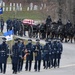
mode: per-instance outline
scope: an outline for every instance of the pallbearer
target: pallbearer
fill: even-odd
[[[35,63],[34,67],[35,71],[39,71],[38,72],[40,71],[41,61],[41,55],[42,47],[40,43],[40,40],[38,39],[36,39],[36,45],[34,47],[35,59]]]

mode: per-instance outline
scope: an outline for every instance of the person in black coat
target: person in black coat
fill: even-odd
[[[57,41],[57,53],[56,57],[57,59],[56,60],[57,66],[59,69],[60,63],[61,55],[63,50],[63,46],[59,38]]]
[[[5,73],[4,74],[6,73],[6,68],[8,55],[9,51],[8,50],[8,45],[6,43],[6,38],[1,38],[4,40],[2,44],[0,46],[0,63],[1,73]]]
[[[12,65],[13,73],[16,74],[17,74],[18,66],[19,54],[19,48],[17,43],[17,39],[15,39],[15,43],[12,47],[12,53],[11,51],[12,56],[11,54],[12,61]]]
[[[47,40],[45,46],[44,44],[43,53],[43,63],[44,69],[47,69],[49,65],[49,45]]]
[[[30,39],[28,39],[28,45],[27,43],[25,51],[26,59],[26,63],[25,70],[28,71],[28,70],[31,71],[32,62],[33,58],[33,53],[34,47],[32,43],[32,40]]]
[[[52,67],[56,68],[56,64],[57,66],[56,61],[57,49],[58,49],[57,44],[57,42],[56,37],[53,41],[52,45],[52,49],[51,54],[52,52],[51,56],[52,54]]]
[[[19,51],[19,55],[18,68],[18,72],[22,71],[23,64],[24,58],[25,52],[24,54],[25,50],[25,46],[23,41],[22,40],[21,38],[18,42]]]
[[[34,67],[35,71],[38,71],[39,73],[41,64],[41,59],[42,47],[39,41],[41,40],[37,39],[36,41],[36,45],[34,45],[34,49],[35,57],[35,63]]]

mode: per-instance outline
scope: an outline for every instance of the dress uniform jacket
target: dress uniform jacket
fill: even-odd
[[[44,55],[43,60],[49,60],[49,46],[48,42],[45,46],[44,44],[43,55]]]
[[[35,56],[35,60],[41,60],[42,46],[39,44],[37,45],[35,45],[34,48]]]
[[[33,54],[34,46],[30,43],[29,42],[26,46],[27,52],[26,51],[27,57],[26,55],[26,60],[33,60]],[[27,55],[27,53],[28,53],[28,54]]]
[[[19,55],[19,49],[17,44],[15,44],[14,46],[13,44],[12,51],[12,63],[18,63]]]
[[[8,54],[8,48],[7,44],[3,43],[0,45],[0,63],[6,63],[7,62]]]

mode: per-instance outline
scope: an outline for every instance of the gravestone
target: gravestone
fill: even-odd
[[[29,7],[27,7],[27,11],[29,11]]]
[[[5,2],[3,2],[3,7],[5,7]]]
[[[15,11],[15,7],[13,7],[13,11]]]
[[[21,2],[19,6],[22,7],[22,6]]]
[[[12,3],[10,3],[10,7],[12,7]]]
[[[40,7],[40,10],[42,10],[42,7]]]
[[[9,11],[12,11],[12,7],[10,5]]]
[[[42,8],[44,6],[42,2],[41,5]]]
[[[33,10],[33,3],[30,3],[30,10]]]
[[[46,4],[44,4],[44,10],[46,8]]]
[[[6,11],[8,11],[8,7],[6,7]]]
[[[3,7],[3,11],[5,11],[5,7]]]
[[[0,3],[0,8],[2,5],[2,3]]]
[[[38,6],[36,5],[34,5],[34,10],[38,10]]]
[[[20,9],[19,5],[20,4],[16,3],[16,10],[19,11]]]
[[[21,12],[23,10],[21,6],[20,9]]]
[[[15,7],[15,3],[13,3],[13,7]]]

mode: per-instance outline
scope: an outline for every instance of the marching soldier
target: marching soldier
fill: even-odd
[[[56,68],[56,61],[57,49],[58,48],[57,45],[57,41],[58,40],[54,39],[52,45],[52,52],[51,50],[52,54],[51,53],[52,57],[52,67]]]
[[[48,67],[50,68],[54,67],[52,65],[52,39],[48,39],[48,43],[49,55],[49,60]]]
[[[26,59],[26,63],[25,70],[28,71],[28,70],[31,71],[32,62],[33,58],[33,53],[34,47],[32,43],[32,40],[30,39],[28,39],[28,44],[26,46],[25,53]]]
[[[57,43],[57,53],[56,58],[57,56],[57,62],[56,60],[58,68],[59,68],[60,64],[61,55],[63,50],[63,47],[61,42],[58,38]]]
[[[22,71],[24,59],[25,52],[25,48],[26,48],[24,44],[24,41],[22,39],[21,43],[22,41],[21,48],[21,55],[22,53],[21,65],[20,64],[21,68],[21,72]]]
[[[12,65],[13,73],[16,74],[17,74],[18,66],[19,54],[19,48],[17,42],[19,40],[15,39],[15,43],[12,47],[12,53],[11,51],[12,55],[11,54],[12,61]]]
[[[4,74],[6,73],[6,69],[7,61],[9,50],[8,49],[8,45],[6,43],[6,38],[1,38],[4,40],[2,44],[0,46],[0,63],[1,73],[5,73]]]
[[[49,45],[47,40],[46,39],[46,44],[44,45],[43,52],[43,62],[44,70],[46,67],[46,70],[49,66]]]
[[[22,71],[23,63],[25,53],[24,55],[25,50],[24,52],[25,49],[25,46],[23,41],[21,40],[23,39],[19,39],[18,43],[19,51],[19,55],[18,68],[18,72]]]
[[[41,60],[41,53],[42,47],[39,41],[41,40],[37,39],[36,41],[36,45],[34,47],[35,59],[35,63],[34,67],[35,71],[36,71],[40,72]]]

